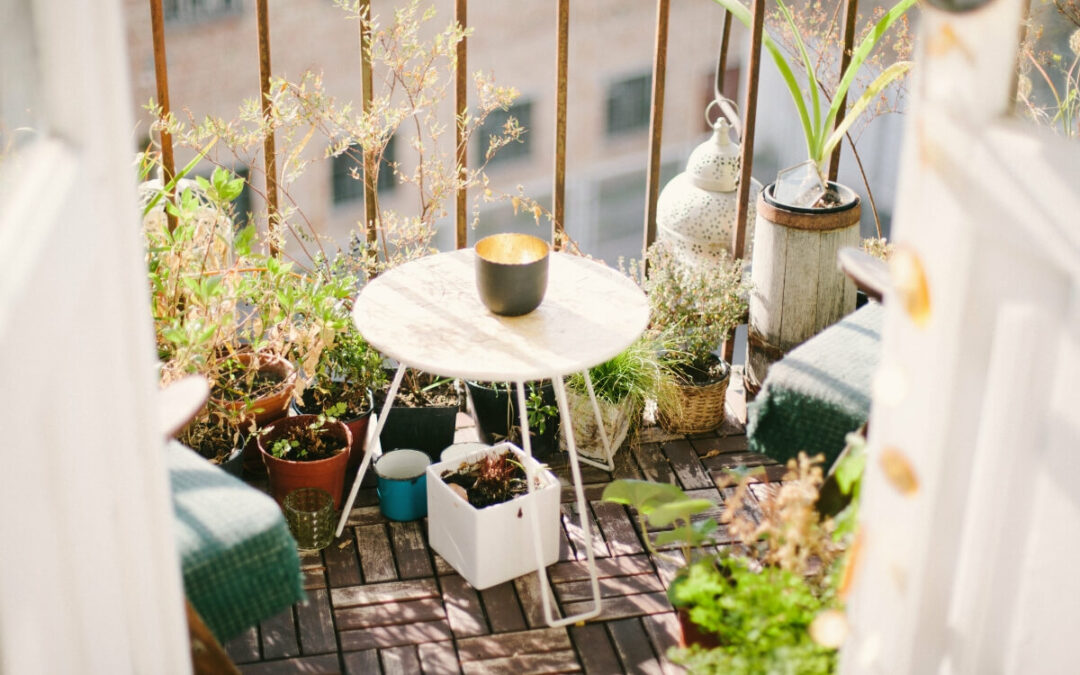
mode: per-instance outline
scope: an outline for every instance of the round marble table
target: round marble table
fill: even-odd
[[[421,258],[384,273],[364,287],[354,305],[353,319],[362,335],[374,347],[400,364],[371,438],[378,439],[407,365],[441,376],[474,380],[516,383],[524,451],[530,452],[524,386],[525,382],[551,378],[562,419],[570,420],[563,377],[572,373],[583,372],[597,419],[601,418],[587,369],[609,360],[634,342],[646,327],[649,313],[645,295],[632,280],[599,262],[563,253],[551,253],[548,288],[541,306],[520,318],[493,315],[480,301],[475,280],[475,251],[466,249]],[[594,617],[600,612],[600,597],[594,556],[591,546],[587,553],[594,605],[590,612],[557,620],[552,614],[542,565],[540,571],[544,612],[549,625],[560,626]],[[580,514],[589,513],[581,484],[579,461],[570,423],[562,425],[569,455],[571,472]],[[337,527],[340,536],[361,482],[378,444],[370,442]],[[610,446],[607,465],[580,458],[609,471],[613,470]],[[586,542],[590,540],[588,517],[581,520]]]

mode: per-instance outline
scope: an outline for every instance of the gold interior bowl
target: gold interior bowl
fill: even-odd
[[[490,311],[501,316],[519,316],[531,312],[541,304],[547,288],[550,245],[544,240],[531,235],[512,233],[504,233],[486,237],[475,244],[476,260],[476,283],[481,300]]]

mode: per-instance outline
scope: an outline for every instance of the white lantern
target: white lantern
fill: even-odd
[[[712,137],[698,146],[691,154],[685,171],[677,175],[665,186],[658,199],[656,220],[658,240],[668,241],[678,257],[691,264],[706,265],[714,264],[726,253],[732,255],[737,205],[737,191],[741,166],[739,145],[731,140],[729,122],[721,114],[713,125]],[[746,219],[745,258],[750,259],[755,218],[755,204],[762,185],[752,178]]]

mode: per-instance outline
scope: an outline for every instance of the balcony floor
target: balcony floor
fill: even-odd
[[[598,501],[604,486],[614,478],[641,478],[669,482],[719,503],[723,497],[716,484],[724,470],[738,466],[765,466],[763,481],[778,481],[784,469],[762,455],[747,453],[744,428],[732,418],[718,432],[689,437],[665,435],[657,429],[644,429],[640,445],[619,451],[614,474],[583,466],[582,475],[590,510],[592,543],[601,575],[603,614],[585,624],[553,629],[545,625],[535,573],[480,592],[473,589],[427,546],[426,521],[407,523],[389,522],[380,515],[373,486],[362,489],[343,536],[321,552],[301,555],[308,599],[225,644],[225,648],[243,673],[565,673],[681,673],[663,654],[678,640],[678,623],[664,592],[675,570],[647,553],[626,507]],[[564,481],[559,561],[546,570],[562,614],[582,612],[591,605],[585,549],[565,454],[550,461],[550,468]],[[729,412],[746,410],[734,376],[729,398]],[[476,438],[469,419],[462,414],[458,440]]]

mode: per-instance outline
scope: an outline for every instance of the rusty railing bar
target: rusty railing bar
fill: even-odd
[[[850,64],[856,28],[855,24],[858,7],[858,0],[845,0],[845,20],[842,39],[843,47],[839,72],[841,77]],[[836,181],[838,172],[843,141],[836,146],[829,160],[828,181]],[[839,126],[846,114],[846,92],[840,103],[835,125]]]
[[[463,38],[458,44],[456,50],[455,91],[455,104],[456,116],[455,133],[458,169],[458,177],[462,182],[456,193],[456,228],[455,243],[457,250],[467,247],[467,189],[464,182],[467,169],[467,152],[464,122],[467,106],[467,38]],[[455,0],[455,22],[463,29],[467,27],[467,0]]]
[[[360,13],[361,19],[358,23],[359,41],[361,58],[362,112],[366,114],[370,111],[373,98],[373,80],[369,49],[371,12],[370,7],[370,0],[360,0]],[[362,147],[365,220],[365,235],[367,243],[374,244],[377,240],[377,192],[376,177],[368,174],[368,167],[374,164],[370,150]]]
[[[720,50],[718,56],[714,87],[714,100],[719,100],[723,95],[726,76],[727,62],[730,45],[730,37],[732,22],[732,14],[724,9],[724,18]]]
[[[150,8],[157,97],[163,119],[168,117],[170,110],[169,94],[162,0],[150,0]],[[163,128],[159,133],[160,138],[163,174],[162,187],[170,183],[175,175],[175,164],[171,134]],[[177,216],[166,209],[167,226],[170,232],[174,231],[177,224]],[[175,190],[170,199],[175,205]]]
[[[738,191],[735,230],[733,245],[733,254],[736,259],[742,259],[745,252],[746,217],[749,211],[749,202],[756,124],[756,113],[760,72],[762,36],[765,17],[765,0],[754,0],[747,85],[743,108],[743,118],[741,145],[741,167]],[[724,360],[730,363],[734,352],[734,337],[724,341],[722,348]]]
[[[647,173],[647,199],[644,230],[643,261],[648,248],[656,239],[656,212],[659,190],[664,93],[665,85],[670,0],[657,0],[657,26],[655,39],[650,124],[650,146]]]
[[[564,231],[565,199],[567,118],[566,114],[568,79],[568,40],[569,18],[569,0],[559,0],[557,7],[557,48],[555,145],[554,150],[555,165],[554,169],[552,239],[553,246],[561,249],[561,236]]]
[[[267,0],[257,0],[256,5],[260,80],[261,111],[265,119],[269,119],[271,111],[269,95],[270,91],[270,42]],[[270,254],[275,257],[279,255],[276,232],[277,228],[275,222],[278,212],[278,203],[274,133],[272,129],[264,141],[264,158],[266,189],[266,196],[268,204],[268,239],[270,247]]]

